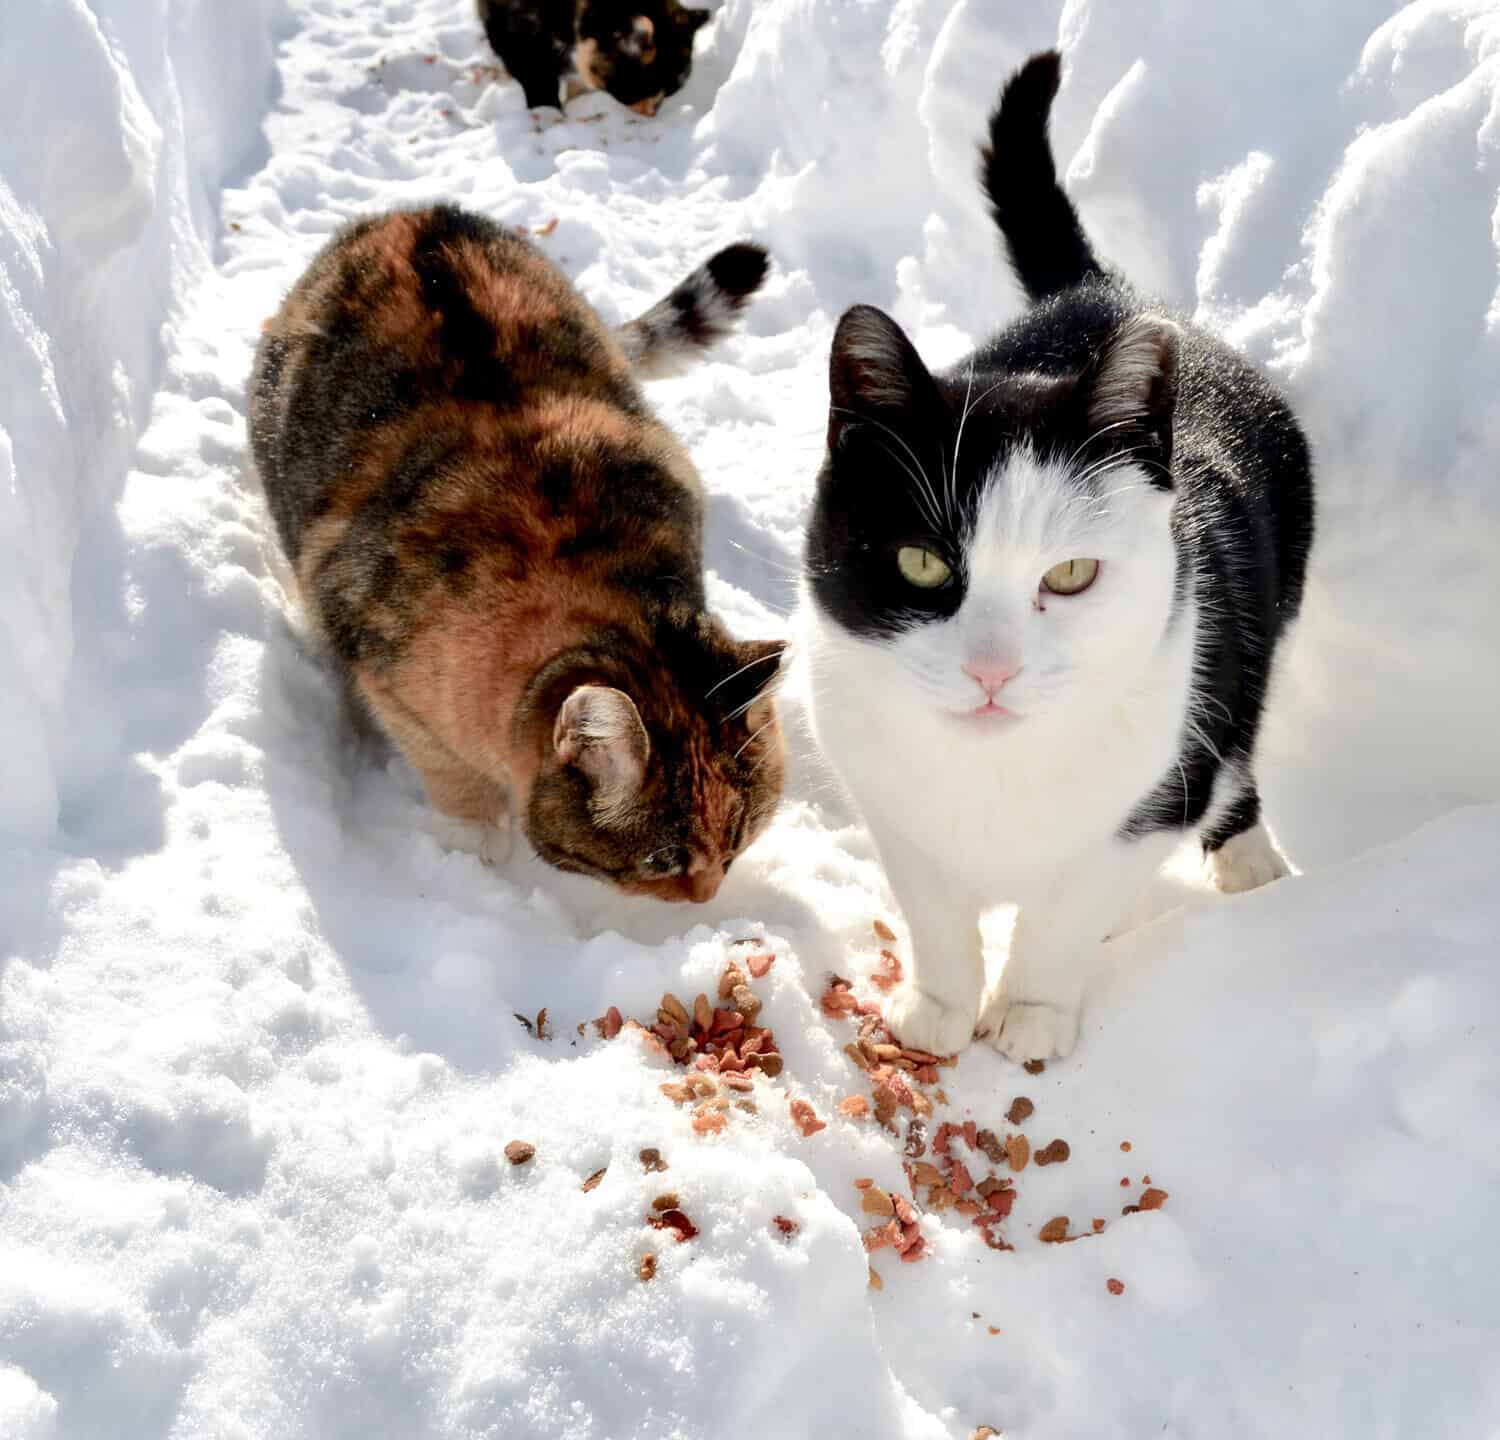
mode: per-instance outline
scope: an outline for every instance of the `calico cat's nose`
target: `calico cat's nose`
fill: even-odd
[[[1001,659],[987,659],[967,662],[961,668],[989,695],[993,695],[1020,672],[1022,666],[1012,661]]]
[[[704,903],[715,896],[724,878],[725,870],[722,864],[714,862],[704,864],[702,868],[692,870],[687,877],[690,887],[691,898],[694,903]]]

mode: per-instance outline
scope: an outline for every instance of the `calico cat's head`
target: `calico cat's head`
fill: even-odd
[[[944,376],[931,375],[896,322],[868,306],[844,315],[833,344],[828,449],[809,529],[805,568],[817,648],[879,705],[899,704],[960,734],[991,738],[1098,712],[1138,678],[1171,620],[1180,584],[1170,525],[1172,422],[1176,393],[1177,326],[1158,316],[1100,313],[1097,332],[1061,364],[1053,347],[1017,357],[997,342]]]
[[[700,612],[661,621],[647,646],[625,639],[557,657],[532,684],[526,709],[540,718],[551,716],[542,766],[532,787],[525,826],[537,854],[555,866],[608,881],[625,891],[671,901],[711,900],[732,863],[769,823],[780,795],[784,771],[784,747],[772,691],[785,643],[780,641],[735,641],[714,618]]]
[[[682,7],[676,0],[581,0],[578,13],[576,61],[581,79],[593,88],[605,90],[621,103],[646,115],[654,115],[662,100],[680,90],[691,71],[694,36],[709,17],[709,11]]]

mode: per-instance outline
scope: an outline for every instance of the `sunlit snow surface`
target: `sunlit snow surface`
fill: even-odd
[[[490,57],[464,0],[95,0],[7,6],[0,20],[0,1427],[4,1440],[353,1440],[357,1437],[965,1436],[984,1423],[1017,1437],[1480,1436],[1500,1427],[1500,888],[1500,524],[1500,21],[1492,5],[1088,0],[726,0],[702,39],[691,85],[648,122],[592,96],[537,127]],[[1005,1254],[954,1215],[923,1219],[934,1253],[913,1266],[877,1252],[884,1290],[869,1290],[856,1176],[901,1189],[900,1140],[834,1110],[865,1085],[816,1001],[831,970],[873,999],[877,915],[896,923],[870,843],[799,735],[799,677],[786,691],[796,755],[786,808],[711,906],[692,911],[621,900],[522,858],[497,873],[440,845],[411,773],[355,737],[284,593],[244,440],[244,384],[260,325],[317,247],[347,217],[442,196],[528,228],[611,320],[640,308],[720,243],[759,236],[778,261],[739,338],[652,398],[691,447],[708,486],[712,600],[743,635],[784,630],[823,424],[827,339],[843,306],[865,300],[891,308],[935,363],[951,361],[1018,307],[974,187],[975,143],[1001,78],[1032,49],[1062,42],[1070,67],[1053,126],[1061,164],[1103,254],[1273,367],[1305,416],[1318,456],[1321,532],[1304,620],[1283,666],[1264,770],[1270,818],[1306,875],[1234,900],[1171,881],[1090,998],[1078,1054],[1031,1077],[978,1045],[942,1076],[944,1118],[998,1127],[1014,1094],[1033,1098],[1032,1142],[1069,1141],[1067,1164],[1022,1172]],[[575,1031],[610,1005],[649,1020],[663,991],[711,992],[734,941],[757,935],[778,957],[759,990],[787,1063],[719,1137],[697,1137],[638,1043]],[[670,1188],[702,1232],[679,1246],[643,1218]],[[1109,1221],[1099,1238],[1047,1247],[1035,1232],[1054,1215]],[[1163,1211],[1121,1217],[1147,1175],[1170,1195]],[[787,1115],[796,1095],[830,1123],[804,1140]],[[547,1006],[555,1039],[532,1039],[513,1016]],[[644,1173],[641,1147],[659,1147],[670,1171]],[[524,1167],[502,1157],[515,1138],[537,1147]]]

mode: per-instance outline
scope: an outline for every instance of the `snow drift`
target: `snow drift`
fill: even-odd
[[[1500,1139],[1493,857],[1500,849],[1496,715],[1497,184],[1500,23],[1478,0],[1371,6],[957,0],[724,0],[687,89],[648,123],[595,96],[538,125],[487,56],[466,0],[290,0],[269,86],[271,5],[48,3],[0,14],[0,547],[0,831],[0,1435],[39,1437],[712,1436],[731,1426],[785,1435],[1028,1436],[1473,1434],[1500,1424],[1500,1285],[1490,1264]],[[1019,1173],[1004,1253],[953,1213],[923,1215],[932,1254],[910,1266],[864,1252],[858,1177],[901,1192],[904,1139],[836,1108],[868,1087],[818,1000],[831,971],[878,1000],[876,917],[895,922],[868,840],[804,746],[780,817],[710,905],[691,912],[622,899],[521,858],[498,873],[442,848],[410,774],[353,736],[283,589],[243,438],[244,384],[260,323],[329,232],[353,213],[446,196],[530,229],[611,319],[634,311],[721,243],[758,234],[779,260],[766,293],[715,361],[652,392],[706,476],[712,597],[741,634],[782,627],[822,431],[828,334],[854,300],[890,306],[935,363],[954,358],[1018,306],[973,184],[974,146],[1002,75],[1031,49],[1060,41],[1070,59],[1055,141],[1098,248],[1143,285],[1218,326],[1282,377],[1312,429],[1323,484],[1314,583],[1274,710],[1269,811],[1307,875],[1228,901],[1178,885],[1173,910],[1118,942],[1073,1059],[1030,1077],[978,1046],[941,1075],[938,1121],[998,1127],[1013,1095],[1034,1100],[1033,1140],[1067,1139],[1068,1162]],[[663,992],[707,991],[745,938],[777,959],[758,989],[786,1062],[716,1136],[658,1089],[676,1076],[627,1033],[606,1042],[586,1023],[612,1006],[649,1021]],[[679,1245],[646,1221],[669,1189],[701,1232]],[[1037,1231],[1060,1214],[1088,1239],[1046,1246]],[[1162,1211],[1121,1215],[1149,1184],[1170,1192]],[[829,1123],[804,1139],[792,1097]]]

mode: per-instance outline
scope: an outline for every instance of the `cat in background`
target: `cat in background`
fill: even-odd
[[[978,1033],[1018,1061],[1070,1054],[1076,1040],[1083,987],[1099,948],[1185,831],[1200,836],[1208,877],[1223,891],[1247,890],[1289,872],[1261,817],[1253,753],[1277,644],[1298,612],[1314,524],[1309,450],[1291,409],[1263,375],[1216,338],[1136,292],[1099,262],[1055,173],[1047,122],[1061,76],[1059,55],[1036,55],[1006,83],[991,121],[981,176],[1007,252],[1032,308],[954,368],[934,376],[894,320],[865,305],[844,314],[831,347],[828,443],[806,544],[799,631],[810,669],[812,727],[867,821],[911,934],[908,980],[886,1011],[904,1044],[949,1054]],[[1002,902],[1018,907],[1001,984],[986,995],[978,920]]]
[[[646,116],[654,116],[663,100],[681,89],[690,74],[695,33],[710,18],[707,10],[683,7],[677,0],[478,0],[479,16],[490,44],[524,92],[527,107],[560,107],[563,101],[586,91],[605,90],[622,104]]]
[[[612,333],[549,260],[524,239],[486,218],[446,205],[356,221],[335,236],[309,266],[260,340],[250,386],[250,441],[278,534],[312,623],[345,675],[351,693],[418,771],[436,810],[477,827],[486,859],[506,854],[512,814],[545,861],[665,901],[710,899],[736,857],[768,824],[782,785],[783,747],[770,687],[783,642],[734,640],[706,607],[702,564],[702,483],[682,446],[645,405],[636,376],[669,372],[723,336],[767,272],[766,252],[749,244],[723,249],[645,314]]]

